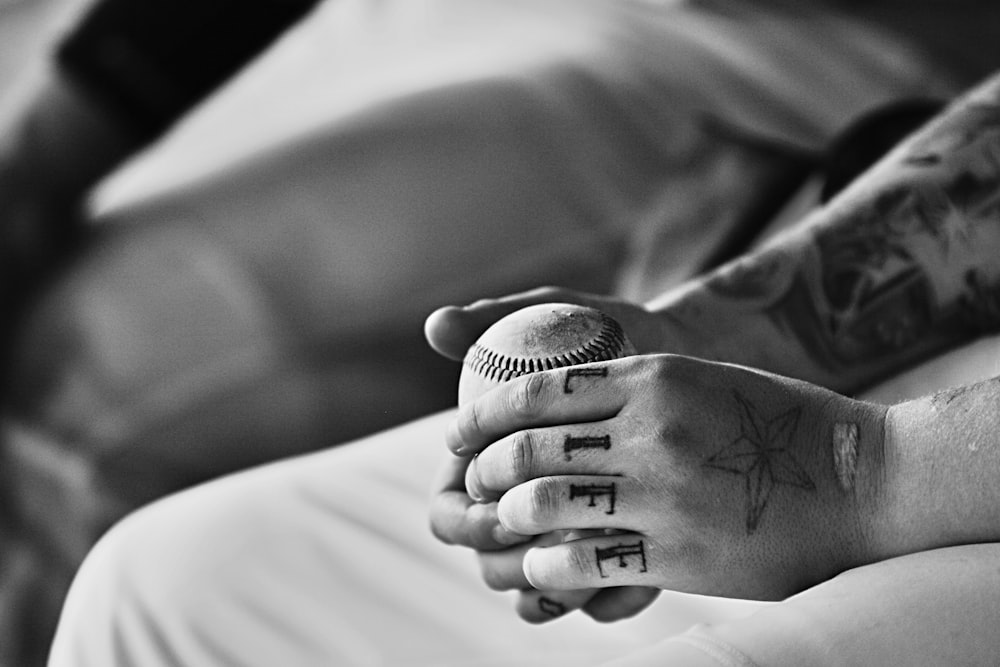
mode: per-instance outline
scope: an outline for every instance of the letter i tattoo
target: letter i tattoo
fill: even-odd
[[[570,394],[574,392],[571,383],[573,378],[603,378],[608,376],[608,370],[605,366],[598,368],[571,368],[567,370],[564,386],[564,394]]]
[[[611,439],[609,435],[595,437],[580,437],[566,436],[563,445],[565,460],[572,461],[572,453],[577,450],[586,449],[599,449],[610,450],[611,446]]]
[[[613,547],[603,548],[595,548],[595,556],[600,576],[606,579],[609,575],[605,574],[603,563],[610,559],[617,559],[619,568],[628,568],[630,562],[626,557],[633,556],[638,556],[640,565],[639,572],[646,572],[647,568],[646,557],[644,547],[644,542],[641,540],[634,544],[628,544],[620,543]]]

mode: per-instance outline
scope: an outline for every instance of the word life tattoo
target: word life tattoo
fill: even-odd
[[[560,602],[544,596],[538,598],[538,609],[544,614],[552,618],[557,618],[565,615],[567,610],[565,605]]]
[[[567,369],[563,389],[565,394],[573,394],[572,381],[575,378],[606,378],[608,375],[608,370],[605,366],[598,368],[571,368]]]
[[[743,477],[746,497],[746,527],[748,536],[757,529],[775,486],[781,484],[809,491],[815,491],[815,485],[802,466],[791,454],[790,449],[794,442],[793,438],[801,413],[801,407],[792,408],[768,419],[763,418],[755,406],[738,392],[733,390],[740,420],[740,432],[733,440],[707,459],[705,466]]]
[[[611,515],[615,513],[616,491],[616,483],[610,483],[606,484],[571,484],[569,496],[571,501],[580,498],[589,498],[588,507],[597,507],[596,501],[598,497],[606,497],[608,500],[608,508],[604,514]]]
[[[586,449],[599,449],[610,450],[611,446],[611,439],[609,434],[604,436],[588,436],[580,437],[566,436],[563,445],[564,456],[566,461],[571,461],[573,452],[577,450]]]
[[[633,544],[620,543],[616,546],[604,548],[595,547],[595,558],[599,573],[602,578],[607,578],[611,575],[606,574],[604,568],[604,563],[609,560],[613,559],[617,559],[619,568],[627,568],[630,564],[629,557],[638,557],[640,567],[639,572],[647,572],[647,566],[644,546],[644,542],[641,540]]]

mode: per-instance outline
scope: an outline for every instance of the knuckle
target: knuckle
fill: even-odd
[[[481,404],[477,401],[472,401],[468,404],[468,408],[464,410],[464,419],[460,422],[459,435],[463,443],[468,442],[473,439],[473,435],[480,432],[482,425]]]
[[[590,552],[586,551],[578,545],[570,544],[566,550],[566,565],[570,578],[574,580],[580,580],[586,578],[591,574],[593,569],[590,557]]]
[[[653,380],[660,386],[667,384],[676,379],[679,373],[679,368],[683,358],[675,355],[666,354],[656,356],[652,365]]]
[[[655,445],[660,446],[666,446],[671,449],[684,449],[692,439],[691,429],[680,420],[670,416],[666,416],[654,424],[652,436]]]
[[[547,375],[543,373],[533,373],[526,376],[511,393],[510,398],[511,408],[514,413],[523,417],[532,417],[539,413],[543,407],[547,384]]]
[[[544,479],[533,482],[529,488],[528,495],[527,519],[535,524],[545,523],[558,511],[560,504],[560,496],[555,484],[552,480]]]
[[[534,437],[531,431],[520,431],[512,437],[509,453],[509,464],[511,471],[518,480],[525,480],[531,478],[534,464]]]

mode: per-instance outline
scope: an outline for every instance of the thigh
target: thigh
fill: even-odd
[[[349,445],[255,469],[169,497],[134,514],[112,530],[91,553],[78,574],[63,612],[51,664],[90,667],[191,665],[206,664],[243,667],[280,665],[580,665],[616,656],[699,622],[717,621],[749,612],[747,605],[668,594],[638,619],[611,625],[599,625],[579,614],[542,627],[526,625],[515,616],[512,597],[489,591],[481,581],[476,560],[469,550],[441,545],[429,533],[426,513],[430,479],[440,456],[445,455],[441,432],[450,413],[443,413]]]
[[[997,628],[1000,623],[1000,574],[996,566],[1000,553],[999,544],[978,544],[922,552],[854,569],[785,601],[767,607],[746,618],[711,626],[703,626],[614,663],[615,667],[649,666],[688,655],[690,665],[791,667],[799,665],[919,665],[994,665],[1000,648]]]

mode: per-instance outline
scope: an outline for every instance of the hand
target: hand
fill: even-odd
[[[523,573],[522,560],[528,548],[561,540],[561,534],[535,537],[526,536],[510,531],[500,524],[497,517],[497,502],[477,503],[470,498],[465,489],[464,478],[469,459],[447,455],[435,482],[430,514],[432,532],[445,543],[465,546],[477,550],[483,578],[490,588],[502,591],[519,590],[516,610],[520,617],[530,622],[539,623],[552,620],[579,608],[598,621],[611,622],[635,615],[652,603],[659,594],[659,588],[625,587],[615,589],[545,592],[531,588]]]
[[[431,506],[431,527],[436,536],[446,543],[463,545],[477,550],[484,580],[494,590],[519,590],[517,613],[529,622],[545,622],[579,608],[596,620],[610,622],[635,615],[652,603],[659,594],[659,588],[631,587],[605,590],[591,589],[578,591],[546,592],[532,589],[524,578],[521,563],[524,552],[540,541],[505,530],[496,517],[496,502],[482,504],[474,502],[466,492],[463,478],[469,458],[449,459],[440,470]],[[427,338],[433,348],[445,356],[457,360],[462,359],[467,349],[493,323],[509,313],[529,305],[554,302],[575,303],[595,307],[615,318],[629,331],[634,344],[641,350],[657,349],[664,344],[674,350],[678,345],[668,345],[664,322],[642,307],[609,297],[596,296],[564,289],[547,287],[498,299],[482,300],[464,308],[450,307],[439,309],[428,318],[425,328]]]
[[[653,313],[643,307],[612,297],[592,295],[560,288],[545,287],[497,299],[485,299],[464,307],[449,306],[437,310],[428,317],[425,324],[425,335],[431,347],[444,356],[456,360],[461,360],[468,349],[489,326],[506,315],[530,305],[545,303],[570,303],[594,307],[618,321],[626,331],[639,352],[657,352],[690,353],[688,346],[681,338],[681,329],[667,313]]]
[[[870,561],[867,538],[878,503],[875,484],[885,409],[837,395],[813,385],[733,365],[718,364],[672,355],[633,357],[590,366],[607,370],[605,376],[572,376],[573,368],[534,374],[513,380],[461,408],[446,437],[453,452],[463,456],[477,455],[466,470],[465,486],[471,496],[496,507],[497,521],[504,531],[529,536],[567,530],[610,530],[604,534],[526,550],[522,563],[525,580],[538,590],[567,590],[621,586],[652,586],[696,593],[758,599],[780,599],[851,566]]]

